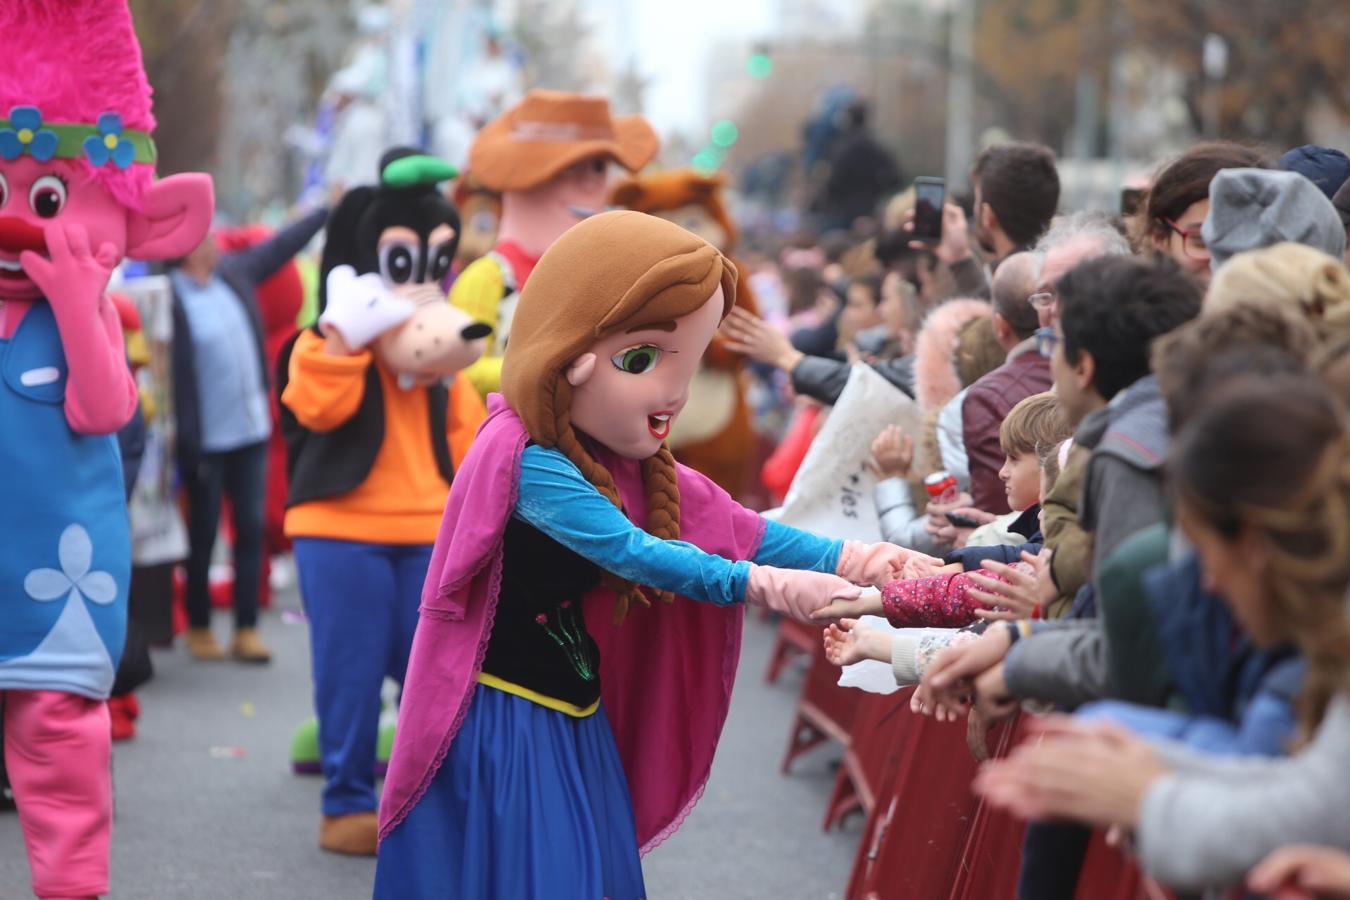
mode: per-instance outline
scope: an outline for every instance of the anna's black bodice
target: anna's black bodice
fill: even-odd
[[[512,516],[505,531],[500,594],[482,672],[532,691],[585,709],[600,698],[598,646],[586,630],[581,608],[582,597],[601,582],[600,568],[527,523]]]

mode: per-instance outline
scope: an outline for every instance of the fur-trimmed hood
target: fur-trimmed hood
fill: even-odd
[[[991,313],[991,305],[983,300],[959,298],[946,301],[933,309],[925,318],[915,340],[914,362],[915,396],[921,408],[926,411],[937,411],[963,388],[955,361],[959,337],[965,326],[973,320]]]

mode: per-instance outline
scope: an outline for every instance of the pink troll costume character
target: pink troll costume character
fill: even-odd
[[[857,601],[857,587],[901,569],[910,552],[891,545],[835,541],[773,523],[737,504],[708,478],[675,462],[665,442],[704,352],[735,298],[736,270],[713,246],[672,222],[636,212],[607,212],[574,225],[546,250],[521,293],[502,368],[502,390],[454,479],[424,587],[384,795],[375,891],[376,898],[636,898],[645,896],[639,856],[676,831],[704,787],[727,710],[739,651],[744,603],[765,605],[803,621]]]
[[[111,821],[110,726],[105,705],[124,640],[130,563],[129,528],[115,434],[136,409],[136,389],[125,360],[118,314],[104,292],[113,268],[126,254],[147,260],[182,255],[202,239],[212,214],[212,185],[206,175],[183,175],[155,181],[149,89],[125,0],[2,0],[0,9],[0,224],[0,473],[0,694],[4,711],[4,751],[27,845],[35,893],[40,897],[89,897],[107,892]]]

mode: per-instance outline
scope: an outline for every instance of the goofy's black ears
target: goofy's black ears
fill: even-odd
[[[370,186],[359,186],[346,192],[331,213],[327,222],[325,242],[321,257],[318,291],[318,308],[321,313],[326,307],[326,274],[337,266],[352,263],[361,255],[358,246],[359,231],[358,221],[377,196],[377,188]]]

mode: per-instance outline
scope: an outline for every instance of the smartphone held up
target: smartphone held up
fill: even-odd
[[[945,203],[945,180],[938,177],[919,176],[914,180],[915,196],[915,205],[912,236],[915,241],[937,244],[942,238],[943,211]]]

